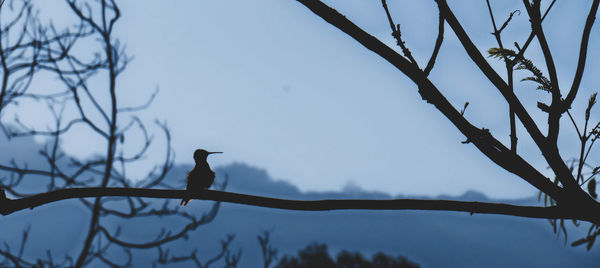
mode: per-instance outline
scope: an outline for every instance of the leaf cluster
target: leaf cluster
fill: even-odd
[[[549,93],[552,91],[552,88],[550,80],[544,76],[542,71],[537,67],[536,67],[532,61],[528,59],[518,55],[516,51],[510,49],[502,48],[490,48],[488,51],[489,57],[500,59],[504,59],[505,61],[509,61],[512,65],[516,65],[515,70],[527,70],[533,74],[520,80],[523,81],[532,81],[538,84],[537,89],[545,91]]]

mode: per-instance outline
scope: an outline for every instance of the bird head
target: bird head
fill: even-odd
[[[204,161],[205,161],[210,154],[223,153],[221,152],[209,152],[203,149],[197,149],[194,153],[193,157],[194,157],[195,162]]]

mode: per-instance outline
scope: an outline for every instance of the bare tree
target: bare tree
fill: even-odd
[[[31,167],[16,160],[0,164],[2,189],[1,204],[6,205],[9,198],[31,198],[31,180],[37,192],[55,192],[70,189],[118,187],[122,189],[133,187],[148,189],[158,187],[166,189],[175,187],[163,179],[174,163],[169,131],[165,123],[155,122],[164,133],[166,146],[163,163],[152,168],[143,180],[135,182],[127,178],[126,168],[144,156],[153,140],[143,122],[134,114],[150,105],[156,93],[152,94],[146,102],[134,107],[120,106],[118,95],[118,79],[130,60],[123,46],[113,33],[121,13],[115,1],[65,1],[78,23],[73,26],[60,31],[53,25],[42,25],[39,21],[32,1],[1,1],[0,8],[0,56],[2,68],[2,90],[0,96],[0,111],[11,108],[27,109],[32,106],[20,106],[19,99],[32,99],[43,105],[52,118],[46,128],[22,122],[17,115],[7,123],[1,123],[4,134],[10,139],[44,137],[49,142],[41,148],[39,156],[47,167]],[[205,260],[192,249],[190,255],[176,258],[168,253],[171,242],[187,238],[190,233],[213,220],[219,209],[219,202],[215,202],[204,214],[197,215],[181,210],[175,201],[166,200],[160,204],[132,196],[105,198],[81,198],[80,202],[89,212],[89,227],[77,254],[58,260],[50,255],[29,259],[25,256],[27,239],[31,239],[29,226],[24,230],[21,244],[15,252],[7,243],[0,251],[0,267],[51,266],[81,267],[100,262],[111,267],[131,266],[133,257],[132,250],[158,250],[156,265],[185,261],[196,263],[198,267],[206,267],[220,260],[236,264],[241,253],[231,253],[229,247],[235,236],[228,236],[217,255]],[[106,146],[103,154],[86,160],[77,159],[61,152],[59,145],[74,128],[87,129],[88,139],[94,136],[99,137]],[[179,230],[156,229],[154,234],[144,240],[137,240],[124,236],[120,224],[136,219],[152,220],[159,217],[168,217],[182,224]],[[42,89],[32,88],[40,72],[56,78],[60,83]],[[125,148],[125,138],[142,142],[140,148],[133,152]],[[105,83],[92,82],[95,78]]]
[[[102,247],[91,247],[95,237],[105,237],[109,244],[127,248],[142,248],[153,247],[178,236],[161,237],[155,241],[142,243],[128,243],[119,239],[118,230],[109,230],[101,224],[102,215],[109,215],[126,218],[133,214],[145,215],[142,211],[150,207],[140,198],[179,199],[186,195],[192,195],[196,198],[265,207],[295,210],[379,209],[394,210],[408,209],[457,211],[550,219],[554,225],[564,228],[564,219],[591,223],[588,235],[572,244],[586,244],[590,249],[600,231],[600,204],[596,201],[595,176],[600,169],[589,161],[588,156],[600,132],[600,124],[590,122],[590,113],[596,101],[596,94],[590,97],[582,126],[577,124],[570,112],[583,78],[590,35],[600,0],[592,1],[582,32],[577,66],[571,87],[566,90],[560,90],[557,72],[542,24],[555,1],[551,2],[543,8],[540,0],[522,1],[532,28],[524,43],[515,42],[514,48],[509,48],[501,36],[515,13],[506,12],[508,17],[502,24],[496,23],[491,4],[487,2],[497,47],[487,48],[489,55],[483,55],[471,39],[445,0],[435,0],[439,13],[435,15],[439,22],[437,38],[431,56],[423,62],[412,54],[386,2],[382,0],[382,14],[389,22],[392,34],[400,51],[394,49],[365,31],[334,9],[318,0],[296,0],[315,14],[391,64],[415,83],[422,98],[433,105],[466,137],[465,144],[472,144],[486,157],[507,171],[519,177],[539,190],[545,201],[544,206],[524,206],[496,203],[406,199],[382,200],[326,200],[302,201],[279,199],[210,190],[200,190],[188,193],[184,190],[175,190],[160,183],[163,173],[139,185],[130,185],[122,169],[117,168],[115,163],[126,163],[137,157],[124,157],[119,152],[119,142],[130,127],[143,127],[137,119],[125,124],[117,123],[118,115],[135,109],[122,110],[117,106],[115,94],[117,77],[127,61],[117,42],[111,38],[112,28],[120,13],[113,1],[102,1],[99,15],[93,16],[88,7],[69,2],[71,7],[90,31],[103,41],[103,57],[98,59],[99,68],[108,71],[110,101],[107,109],[93,101],[91,106],[104,118],[103,125],[92,121],[80,105],[79,98],[84,97],[93,99],[86,83],[89,65],[66,59],[68,70],[56,65],[55,69],[69,89],[79,113],[78,118],[51,132],[28,131],[37,135],[49,135],[56,139],[73,124],[84,124],[106,140],[108,145],[105,156],[99,160],[87,163],[71,162],[85,171],[96,174],[95,184],[86,184],[65,175],[57,168],[53,167],[50,172],[24,169],[8,166],[3,169],[20,174],[40,174],[63,179],[65,187],[27,196],[15,192],[10,184],[5,189],[12,197],[1,200],[0,209],[3,215],[57,201],[72,198],[95,198],[81,201],[92,210],[92,219],[88,236],[75,264],[82,265],[96,259],[102,260]],[[464,114],[468,104],[453,105],[429,77],[443,42],[445,25],[449,26],[464,48],[469,58],[501,94],[507,103],[510,126],[510,143],[505,145],[488,129],[474,125]],[[547,130],[545,135],[514,91],[515,70],[524,70],[528,73],[524,80],[536,82],[535,87],[551,94],[551,104],[540,102],[535,106],[547,114]],[[565,160],[558,151],[560,119],[564,113],[568,115],[581,143],[581,151],[574,161]],[[555,176],[550,178],[522,157],[517,150],[518,137],[532,140]],[[535,38],[539,44],[548,78],[525,54]],[[130,204],[130,212],[113,211],[107,206],[108,196],[120,197],[120,201]],[[489,63],[494,57],[503,61],[506,72],[505,79]],[[233,265],[239,260],[239,256],[225,252],[225,262]],[[526,132],[518,135],[516,124],[521,124]],[[162,170],[170,165],[168,153]],[[180,213],[167,209],[159,213],[168,214]],[[170,259],[161,252],[162,260]],[[155,185],[168,189],[152,189]],[[147,215],[154,215],[152,209]],[[192,226],[199,220],[192,220]]]
[[[272,246],[270,239],[270,236],[273,231],[272,229],[270,230],[264,230],[261,234],[257,236],[262,253],[263,257],[263,264],[264,268],[269,268],[272,262],[277,259],[278,250]]]
[[[74,40],[87,35],[82,27],[65,33],[48,33],[52,28],[41,25],[29,1],[11,1],[7,3],[3,0],[0,4],[0,60],[2,75],[2,81],[0,95],[0,111],[20,97],[28,96],[26,92],[33,79],[35,73],[51,65],[68,57],[69,50]],[[55,46],[61,42],[65,47],[65,55],[49,48]]]

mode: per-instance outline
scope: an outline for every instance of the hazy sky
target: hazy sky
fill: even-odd
[[[140,115],[150,125],[154,119],[166,121],[171,130],[177,163],[192,163],[192,153],[197,148],[226,152],[210,158],[211,165],[222,165],[238,161],[266,169],[273,177],[291,182],[304,190],[339,190],[350,181],[366,189],[398,194],[460,194],[469,189],[481,191],[492,197],[524,197],[537,193],[534,188],[495,165],[471,145],[460,144],[465,138],[433,106],[422,101],[414,84],[391,65],[292,0],[225,1],[121,1],[122,19],[117,23],[116,34],[134,59],[118,82],[120,101],[125,104],[141,104],[159,86],[160,91],[152,107]],[[507,104],[470,60],[447,25],[440,58],[430,77],[457,108],[469,101],[466,117],[478,126],[487,128],[503,142],[508,143]],[[558,1],[544,25],[558,67],[560,83],[563,91],[570,86],[576,64],[581,33],[589,4],[582,1]],[[420,64],[424,66],[431,52],[437,33],[438,14],[434,1],[388,1],[396,23],[401,24],[402,36]],[[326,1],[366,30],[394,47],[385,15],[379,1]],[[482,53],[496,46],[485,1],[453,1],[451,6]],[[506,29],[505,44],[526,41],[530,28],[521,1],[491,1],[499,24],[515,9],[523,10]],[[597,24],[592,31],[587,67],[574,113],[579,120],[588,96],[599,87],[592,77],[600,72],[599,54],[600,37]],[[536,101],[547,100],[545,93],[536,90],[531,82],[518,82],[516,91],[542,127],[546,119],[535,107]],[[81,158],[101,151],[92,149],[93,140],[75,131],[63,145],[64,150]],[[519,151],[542,172],[549,173],[539,153],[519,125]],[[570,122],[563,118],[562,154],[565,159],[575,156],[577,147]],[[160,160],[164,148],[158,128],[152,127],[156,142],[140,169]],[[46,1],[37,3],[59,23],[65,13],[62,5]],[[544,64],[535,39],[526,56],[533,59],[541,68]],[[502,62],[488,59],[504,75]]]

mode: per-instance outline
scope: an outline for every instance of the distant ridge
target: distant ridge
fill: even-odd
[[[283,254],[292,254],[314,241],[327,244],[332,256],[341,250],[360,251],[365,257],[380,251],[390,255],[402,255],[425,267],[597,267],[600,262],[600,247],[595,247],[588,253],[583,247],[573,248],[563,243],[564,236],[557,237],[546,220],[527,219],[507,216],[470,214],[457,212],[404,211],[344,211],[312,212],[279,210],[224,203],[214,221],[192,233],[188,240],[179,241],[169,244],[172,253],[187,254],[194,248],[198,249],[199,256],[209,258],[219,250],[221,240],[228,234],[237,235],[231,247],[244,250],[240,267],[261,267],[262,263],[256,236],[265,229],[273,230],[272,237],[273,245]],[[78,200],[68,200],[17,213],[0,219],[0,243],[6,241],[13,248],[17,248],[25,226],[31,225],[30,239],[27,245],[26,256],[44,256],[49,248],[54,256],[77,253],[86,230],[89,213]],[[415,196],[393,196],[383,193],[367,191],[355,185],[350,185],[339,191],[321,192],[303,192],[291,183],[271,178],[265,170],[242,163],[235,163],[215,168],[218,182],[222,182],[226,174],[230,178],[226,191],[293,199],[323,199],[346,198],[381,199],[398,198],[428,198]],[[148,235],[156,235],[163,226],[167,230],[178,230],[180,223],[172,219],[162,218],[142,218],[133,220],[114,221],[122,227],[124,238],[140,241],[148,240]],[[459,196],[440,195],[434,198],[471,201],[505,202],[539,205],[535,197],[516,200],[495,200],[475,191],[468,191]],[[167,181],[183,189],[185,174],[191,169],[191,165],[176,165],[166,177]],[[155,259],[156,251],[134,250],[134,267],[152,267],[151,261]],[[189,213],[201,215],[212,202],[195,200],[184,208]],[[569,241],[578,238],[586,231],[586,226],[576,230],[569,228]],[[34,159],[40,158],[30,156],[37,152],[29,149],[12,155]],[[30,166],[42,166],[44,163],[29,163]],[[127,204],[115,204],[116,208]]]

